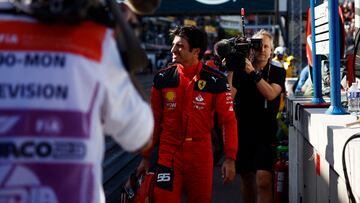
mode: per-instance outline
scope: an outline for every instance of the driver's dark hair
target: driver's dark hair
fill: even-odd
[[[178,36],[183,38],[187,40],[189,44],[190,51],[194,48],[200,48],[198,59],[201,60],[207,48],[207,36],[205,32],[194,26],[179,26],[172,30],[170,30],[170,36],[172,40],[176,36]]]

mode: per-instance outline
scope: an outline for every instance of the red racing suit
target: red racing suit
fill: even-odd
[[[213,127],[213,120],[214,112],[217,112],[224,139],[224,150],[227,158],[236,159],[237,145],[237,129],[236,120],[233,108],[233,103],[227,79],[222,73],[205,65],[199,63],[194,66],[185,68],[179,64],[171,66],[158,72],[154,78],[154,82],[151,94],[151,103],[155,119],[154,140],[154,144],[159,138],[158,164],[171,168],[174,173],[173,191],[169,191],[156,187],[154,191],[155,202],[165,202],[180,203],[183,191],[187,194],[187,202],[211,202],[213,167],[213,163],[211,137],[211,131]]]

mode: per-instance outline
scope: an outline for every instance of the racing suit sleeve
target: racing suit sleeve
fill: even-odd
[[[224,144],[224,152],[227,158],[232,158],[230,159],[236,160],[236,155],[238,146],[237,127],[237,123],[233,107],[233,102],[230,90],[225,92],[221,92],[216,95],[215,110],[218,114],[218,118],[219,126],[221,127]]]
[[[102,119],[104,131],[107,134],[111,135],[122,147],[125,151],[136,151],[145,145],[151,138],[154,122],[152,113],[149,105],[144,101],[136,90],[131,81],[127,72],[124,67],[111,32],[109,32],[103,48],[103,57],[102,61],[104,70],[104,89],[105,87],[104,103],[102,107]]]
[[[154,116],[154,129],[152,139],[152,146],[142,154],[144,158],[150,159],[151,154],[154,148],[154,145],[157,143],[160,136],[161,130],[162,111],[163,107],[162,102],[161,92],[160,90],[155,88],[156,87],[152,87],[151,94],[151,105]]]

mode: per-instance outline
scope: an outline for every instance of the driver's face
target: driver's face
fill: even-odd
[[[172,44],[171,52],[172,54],[172,62],[180,63],[186,67],[193,64],[197,63],[198,59],[198,53],[199,49],[197,48],[190,49],[190,46],[187,40],[186,39],[179,36],[175,36],[173,41]]]

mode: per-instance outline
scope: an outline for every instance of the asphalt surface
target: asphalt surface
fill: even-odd
[[[221,176],[221,169],[219,164],[214,167],[213,184],[213,192],[212,203],[243,203],[240,190],[240,178],[238,174],[233,182],[226,185],[223,184]],[[143,87],[145,92],[148,96],[150,95],[151,85],[152,87],[153,74],[137,74],[136,77]]]
[[[213,192],[212,203],[243,203],[241,194],[240,189],[240,179],[239,175],[237,175],[234,181],[226,185],[224,185],[222,181],[221,176],[220,166],[215,166],[214,170],[213,181]]]

